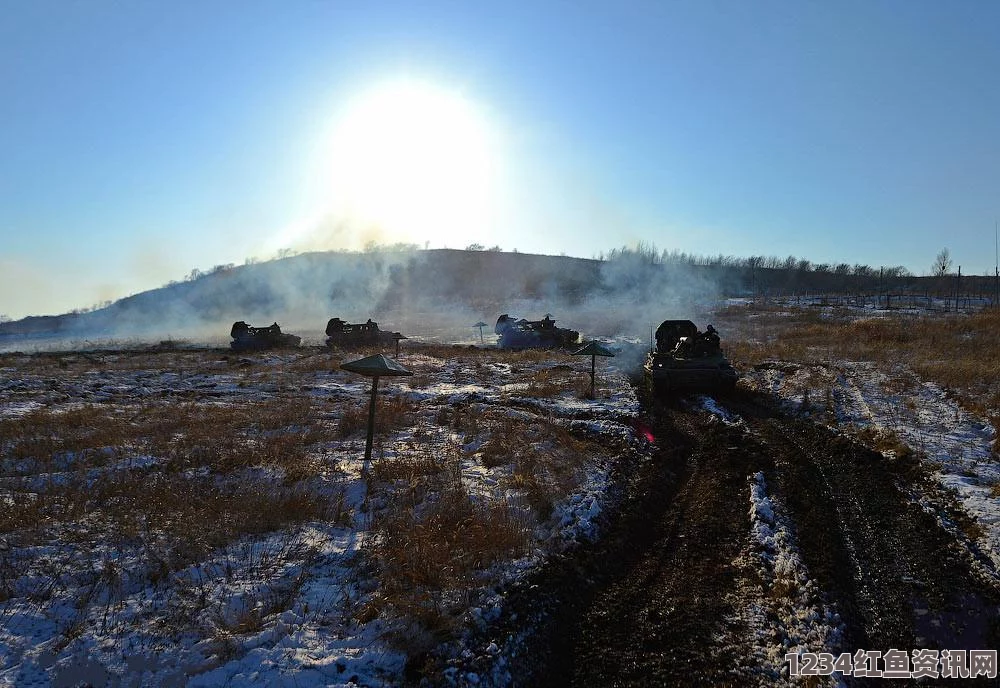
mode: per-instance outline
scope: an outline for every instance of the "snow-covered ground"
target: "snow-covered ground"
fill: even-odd
[[[399,361],[416,374],[401,381],[381,380],[380,395],[401,418],[377,436],[373,464],[363,466],[364,432],[341,432],[342,425],[366,403],[369,382],[336,369],[343,359],[317,349],[236,356],[204,351],[93,353],[70,351],[51,356],[8,354],[0,357],[0,506],[45,516],[29,533],[8,526],[0,532],[0,685],[47,686],[97,685],[288,686],[394,685],[417,654],[497,617],[504,586],[533,570],[550,555],[596,533],[611,467],[633,444],[638,402],[627,380],[628,367],[599,366],[598,399],[586,399],[587,359],[443,348],[406,351]],[[250,440],[262,443],[276,433],[303,434],[305,476],[267,462],[218,475],[207,466],[185,465],[181,477],[228,489],[238,482],[250,497],[274,489],[303,489],[336,505],[334,516],[239,534],[187,561],[160,552],[161,524],[138,522],[146,508],[137,505],[136,526],[118,533],[87,508],[75,523],[54,493],[129,480],[154,484],[169,474],[172,458],[129,436],[40,456],[12,450],[7,432],[41,414],[138,424],[180,407],[193,414],[252,408],[275,409],[304,402],[312,419],[305,428],[290,424],[262,427]],[[964,409],[945,389],[919,379],[903,362],[889,370],[868,362],[832,361],[820,366],[773,361],[744,372],[742,384],[783,398],[790,409],[848,432],[867,432],[900,451],[907,446],[931,466],[936,479],[981,526],[973,533],[942,523],[988,555],[993,577],[1000,566],[1000,477],[993,426]],[[437,599],[451,621],[446,633],[412,622],[388,600],[378,573],[379,522],[407,498],[415,518],[436,504],[427,470],[442,472],[477,507],[503,506],[527,536],[512,555],[476,568],[466,589]],[[757,596],[760,606],[743,606],[742,619],[756,634],[760,664],[781,678],[785,652],[829,650],[838,644],[838,618],[814,587],[795,547],[795,529],[760,473],[748,483],[751,524],[744,564],[755,567],[764,586],[784,592]],[[545,459],[546,485],[526,485],[518,468],[520,445]],[[705,396],[697,403],[729,424],[742,422]],[[504,682],[501,657],[492,680]],[[455,683],[474,684],[479,676],[462,676]]]
[[[761,664],[770,674],[775,684],[789,681],[786,653],[823,652],[836,653],[840,648],[843,626],[837,613],[825,602],[822,592],[811,577],[799,553],[793,525],[775,498],[770,494],[763,473],[758,472],[749,480],[753,552],[756,556],[757,572],[767,591],[744,611],[748,626],[753,629],[756,647],[761,648]],[[829,685],[839,685],[839,680],[832,677],[825,680]]]
[[[339,426],[367,401],[369,381],[336,369],[341,360],[316,349],[238,356],[192,351],[153,354],[71,352],[49,357],[9,354],[0,359],[0,424],[14,432],[42,414],[51,420],[76,410],[117,427],[119,417],[140,428],[179,405],[192,416],[258,407],[280,412],[285,404],[306,403],[312,420],[307,427],[268,428],[266,417],[248,441],[262,443],[278,432],[303,433],[308,474],[291,476],[291,469],[270,463],[242,466],[227,474],[189,462],[177,478],[259,493],[299,489],[337,504],[334,518],[301,520],[277,529],[239,533],[190,561],[155,552],[162,524],[144,522],[119,533],[92,503],[80,512],[80,526],[60,512],[59,486],[76,489],[132,480],[151,485],[173,469],[172,458],[129,436],[96,446],[32,455],[30,442],[0,437],[0,500],[12,509],[43,515],[36,528],[0,531],[0,685],[43,686],[99,685],[294,686],[392,685],[400,681],[413,648],[427,649],[426,631],[393,606],[379,579],[378,524],[405,496],[417,516],[436,502],[433,491],[421,492],[424,478],[400,474],[399,466],[433,465],[474,506],[502,505],[524,529],[527,542],[512,556],[474,570],[457,609],[450,608],[452,638],[464,627],[495,615],[502,598],[495,591],[578,538],[593,536],[612,462],[630,446],[638,402],[624,375],[604,366],[599,367],[597,400],[584,398],[590,363],[566,356],[509,355],[467,349],[404,354],[399,361],[416,374],[401,381],[381,380],[380,398],[393,401],[392,412],[405,416],[377,437],[372,465],[363,466],[364,431],[343,434]],[[514,441],[545,457],[552,483],[531,486],[519,482],[515,457],[503,455],[512,444],[494,434],[513,428]],[[538,508],[530,489],[542,490],[551,503]],[[136,522],[147,508],[136,506]]]
[[[837,612],[826,600],[823,592],[809,574],[798,547],[794,525],[777,498],[770,494],[763,471],[748,477],[750,530],[746,545],[734,563],[734,569],[751,572],[730,592],[737,622],[749,632],[748,649],[764,678],[772,685],[797,685],[798,678],[790,677],[786,655],[807,652],[837,653],[843,638],[843,625]],[[694,403],[726,424],[749,430],[743,419],[727,410],[711,397],[697,396]],[[822,685],[843,685],[839,678],[827,677],[821,680]]]
[[[780,362],[768,363],[746,373],[743,382],[753,388],[772,393],[785,400],[790,408],[842,429],[869,432],[894,444],[899,440],[900,451],[904,445],[929,464],[941,486],[954,495],[967,513],[975,518],[982,529],[981,537],[973,538],[993,563],[993,576],[1000,570],[1000,497],[995,486],[1000,485],[1000,466],[997,459],[996,431],[990,422],[969,412],[950,394],[935,383],[923,381],[902,362],[888,370],[869,362],[849,361],[832,361],[828,364],[810,366]]]

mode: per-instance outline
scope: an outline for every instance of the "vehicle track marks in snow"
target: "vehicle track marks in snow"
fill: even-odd
[[[775,453],[777,491],[795,521],[807,565],[843,613],[850,649],[926,648],[970,649],[996,647],[999,591],[974,572],[957,541],[901,489],[920,475],[916,463],[887,458],[817,424],[802,420],[758,418],[751,425]]]
[[[649,415],[657,447],[625,493],[620,512],[597,543],[572,553],[539,575],[536,589],[511,607],[538,610],[528,649],[510,669],[518,685],[772,685],[788,680],[780,665],[781,650],[838,651],[903,649],[984,649],[998,646],[1000,590],[974,573],[955,538],[906,494],[904,487],[922,476],[917,465],[883,456],[819,424],[782,414],[767,395],[740,394],[710,403],[655,405]],[[766,498],[780,507],[781,518],[764,524],[784,531],[782,537],[796,563],[783,585],[775,586],[773,572],[754,570],[752,556],[768,554],[753,542],[754,512],[735,506],[745,504],[748,481],[767,486]]]

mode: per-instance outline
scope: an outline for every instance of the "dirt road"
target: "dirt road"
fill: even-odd
[[[623,479],[621,508],[600,541],[550,565],[512,597],[513,624],[533,628],[508,669],[516,684],[546,686],[771,685],[785,681],[783,647],[790,635],[775,609],[793,607],[803,591],[775,586],[756,565],[749,502],[751,477],[760,472],[790,526],[801,564],[824,609],[833,610],[825,650],[836,652],[899,649],[987,649],[1000,647],[1000,591],[995,574],[966,537],[976,527],[953,508],[916,460],[890,460],[816,423],[783,417],[763,399],[743,394],[717,402],[726,420],[696,404],[652,405],[647,418],[656,443],[653,457]]]

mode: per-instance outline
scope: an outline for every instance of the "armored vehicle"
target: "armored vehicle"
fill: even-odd
[[[368,318],[367,323],[355,324],[349,323],[335,317],[329,320],[325,331],[327,336],[326,345],[332,347],[391,344],[400,339],[406,339],[400,333],[380,330],[377,323]]]
[[[286,347],[298,347],[302,339],[295,335],[282,333],[279,326],[276,322],[266,327],[253,327],[242,321],[236,321],[231,328],[231,336],[233,340],[230,347],[235,351],[247,351]]]
[[[739,375],[722,353],[718,334],[712,325],[708,325],[705,332],[700,332],[691,320],[666,320],[656,330],[656,347],[647,357],[644,368],[646,378],[655,393],[660,394],[726,391],[734,389]]]
[[[536,321],[529,321],[525,319],[516,319],[504,313],[499,317],[495,326],[495,332],[499,336],[498,347],[502,349],[549,348],[566,348],[578,344],[579,338],[579,332],[570,329],[556,327],[554,319],[547,313],[543,319]]]

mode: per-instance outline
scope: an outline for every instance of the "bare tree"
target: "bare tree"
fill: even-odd
[[[949,274],[952,266],[952,261],[948,247],[944,248],[938,253],[932,266],[932,275],[941,277]]]

